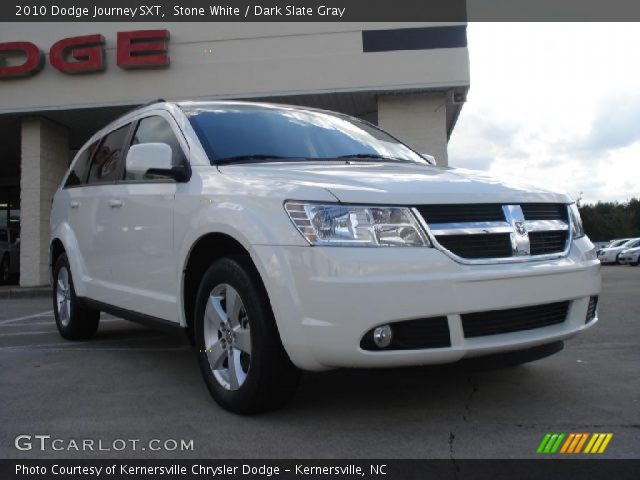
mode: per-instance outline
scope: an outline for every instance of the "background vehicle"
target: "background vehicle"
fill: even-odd
[[[615,247],[621,245],[631,239],[629,238],[625,238],[627,239],[615,239],[611,240],[608,242],[594,242],[594,246],[595,245],[597,250],[597,254],[599,254],[600,253],[602,249]]]
[[[633,238],[625,241],[618,241],[613,244],[614,246],[602,249],[597,254],[598,258],[602,264],[619,264],[619,255],[622,251],[630,248],[634,248],[640,246],[640,238]]]
[[[215,401],[231,411],[249,413],[282,406],[296,388],[300,370],[322,370],[344,367],[386,367],[446,363],[479,356],[511,354],[520,362],[541,358],[561,350],[564,340],[597,323],[596,305],[600,289],[600,268],[593,245],[584,233],[577,208],[568,196],[508,181],[503,183],[475,172],[435,167],[406,145],[367,122],[340,114],[298,107],[236,102],[159,103],[129,113],[93,136],[78,153],[54,199],[51,218],[51,264],[55,321],[65,339],[91,338],[98,328],[100,310],[137,321],[187,329],[196,347],[203,379]]]
[[[9,282],[12,276],[17,276],[20,268],[20,240],[18,230],[13,228],[0,228],[0,282],[5,283]]]
[[[624,250],[619,254],[619,264],[628,264],[634,266],[638,266],[640,259],[640,247],[637,247]]]

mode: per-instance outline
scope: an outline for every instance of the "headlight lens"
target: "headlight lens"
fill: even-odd
[[[284,204],[285,209],[295,226],[311,245],[362,246],[387,246],[391,247],[406,246],[429,246],[428,240],[410,209],[403,207],[365,206],[353,206],[338,204],[320,204],[289,201]]]
[[[585,234],[580,215],[576,204],[571,204],[569,208],[570,218],[573,238],[577,239],[585,236]]]

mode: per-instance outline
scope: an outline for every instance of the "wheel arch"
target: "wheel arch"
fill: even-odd
[[[62,241],[58,238],[53,238],[50,243],[49,252],[49,274],[50,284],[53,280],[53,274],[55,266],[59,257],[64,253],[66,253],[66,250]]]
[[[191,332],[193,324],[196,298],[200,283],[207,270],[213,262],[220,258],[232,255],[244,257],[260,280],[264,289],[266,289],[264,280],[261,275],[249,250],[237,239],[227,233],[217,232],[212,232],[201,235],[193,244],[185,260],[182,278],[182,311],[187,329]]]

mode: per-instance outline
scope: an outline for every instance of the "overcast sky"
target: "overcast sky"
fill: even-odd
[[[640,27],[636,24],[559,24],[472,23],[467,27],[471,72],[471,89],[449,144],[449,165],[481,170],[500,175],[517,175],[538,184],[563,190],[575,197],[582,191],[584,201],[611,200],[625,201],[632,197],[640,197]]]

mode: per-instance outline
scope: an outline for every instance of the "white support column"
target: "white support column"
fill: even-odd
[[[20,286],[46,285],[49,281],[48,268],[49,218],[52,198],[68,166],[69,154],[69,137],[67,128],[43,118],[31,117],[22,119],[21,132],[21,206]]]
[[[446,97],[445,93],[421,93],[419,94],[384,95],[378,97],[378,123],[380,127],[389,132],[416,150],[422,153],[427,153],[434,156],[438,165],[446,166],[448,162],[447,149],[447,127],[446,120],[447,114]]]

